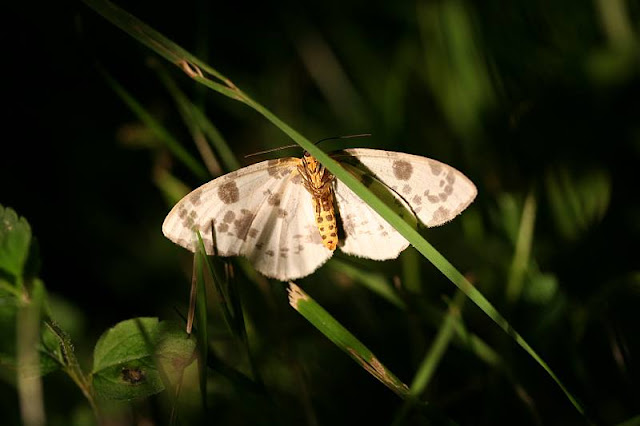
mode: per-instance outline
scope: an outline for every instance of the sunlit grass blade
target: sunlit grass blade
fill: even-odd
[[[521,216],[518,234],[517,237],[515,250],[509,274],[506,290],[506,295],[509,302],[513,303],[517,301],[521,294],[525,275],[530,260],[530,256],[533,239],[533,235],[536,213],[536,200],[534,195],[530,192],[525,200]]]
[[[122,86],[105,71],[103,74],[110,85],[115,92],[136,115],[144,124],[148,126],[159,139],[190,171],[203,180],[207,178],[208,174],[198,161],[186,151],[179,141],[177,141],[165,127],[157,120]]]
[[[289,304],[302,315],[315,327],[373,376],[397,394],[403,398],[407,397],[409,391],[408,387],[383,365],[371,351],[298,286],[289,282]]]
[[[343,168],[333,159],[314,144],[234,85],[231,81],[158,33],[131,15],[106,1],[100,0],[83,0],[106,18],[139,40],[150,48],[184,69],[194,80],[224,95],[248,105],[262,115],[313,156],[335,176],[391,225],[475,304],[499,326],[543,368],[562,390],[577,410],[584,415],[584,409],[549,366],[500,313],[451,263],[420,235],[416,229],[400,217],[393,209],[382,201],[354,176]],[[189,68],[185,58],[194,64],[210,73],[227,85],[221,84],[208,78],[196,70]]]

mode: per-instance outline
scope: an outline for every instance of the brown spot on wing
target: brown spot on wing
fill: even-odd
[[[431,161],[429,163],[432,174],[437,176],[438,175],[441,173],[442,169],[442,165],[438,163]]]
[[[232,211],[227,211],[224,216],[223,218],[223,222],[227,223],[231,223],[234,221],[235,217],[235,213]]]
[[[298,173],[294,173],[296,174],[292,177],[290,182],[295,185],[297,185],[301,183],[302,181],[302,176]]]
[[[281,202],[281,198],[280,194],[276,193],[272,194],[267,198],[267,203],[272,206],[279,206]]]
[[[201,190],[199,189],[197,189],[190,194],[189,198],[191,202],[194,206],[196,206],[200,204],[202,200],[201,199]]]
[[[447,209],[441,206],[434,213],[432,217],[432,222],[442,222],[448,220],[450,217],[450,211]]]
[[[453,171],[451,170],[447,173],[446,177],[446,181],[450,184],[453,184],[455,181],[455,175]]]
[[[428,201],[431,203],[438,203],[440,200],[438,196],[430,195],[430,191],[428,190],[424,192],[424,196],[426,196]]]
[[[232,204],[238,201],[240,196],[238,188],[235,181],[230,181],[218,187],[218,196],[223,203],[228,204]]]
[[[393,162],[392,168],[395,177],[400,180],[409,180],[412,175],[413,171],[413,167],[409,162],[402,160],[397,160]]]
[[[288,162],[290,159],[274,159],[268,161],[267,173],[271,176],[277,179],[281,179],[281,178],[286,176],[292,171],[286,167],[280,166],[281,163]]]
[[[246,209],[241,209],[241,215],[240,219],[234,221],[234,225],[236,237],[242,240],[246,240],[250,227],[250,226],[254,218],[256,216]]]

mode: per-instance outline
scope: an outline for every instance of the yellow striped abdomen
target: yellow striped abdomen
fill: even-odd
[[[313,198],[314,208],[316,215],[316,224],[321,236],[323,245],[330,250],[334,251],[337,247],[338,241],[336,222],[333,198],[333,192],[329,191],[323,198]]]
[[[338,240],[336,222],[334,207],[334,200],[332,184],[333,176],[313,157],[306,151],[297,169],[301,177],[303,185],[312,197],[316,225],[321,236],[323,245],[333,252],[337,248]]]

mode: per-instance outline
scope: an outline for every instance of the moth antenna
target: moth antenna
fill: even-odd
[[[291,145],[287,145],[266,150],[260,151],[245,155],[244,158],[248,158],[251,157],[265,154],[285,149],[299,147],[296,143]],[[364,134],[343,135],[324,138],[314,143],[314,145],[318,145],[320,143],[324,141],[338,139],[346,139],[362,137],[368,137],[373,136],[369,133],[362,133]]]
[[[346,139],[364,137],[369,137],[373,135],[370,133],[363,133],[361,134],[345,135],[330,137],[324,138],[314,143],[314,145],[318,145],[320,143],[324,141],[338,139]]]
[[[270,149],[257,152],[245,155],[244,158],[248,158],[254,156],[261,155],[281,150],[291,148],[298,147],[300,146],[296,144],[292,144],[292,145],[283,146]]]

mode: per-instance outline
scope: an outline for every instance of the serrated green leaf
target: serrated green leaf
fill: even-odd
[[[28,257],[31,238],[31,228],[27,221],[24,217],[18,217],[17,213],[11,208],[6,208],[0,205],[0,272],[4,272],[14,277],[21,276]]]

